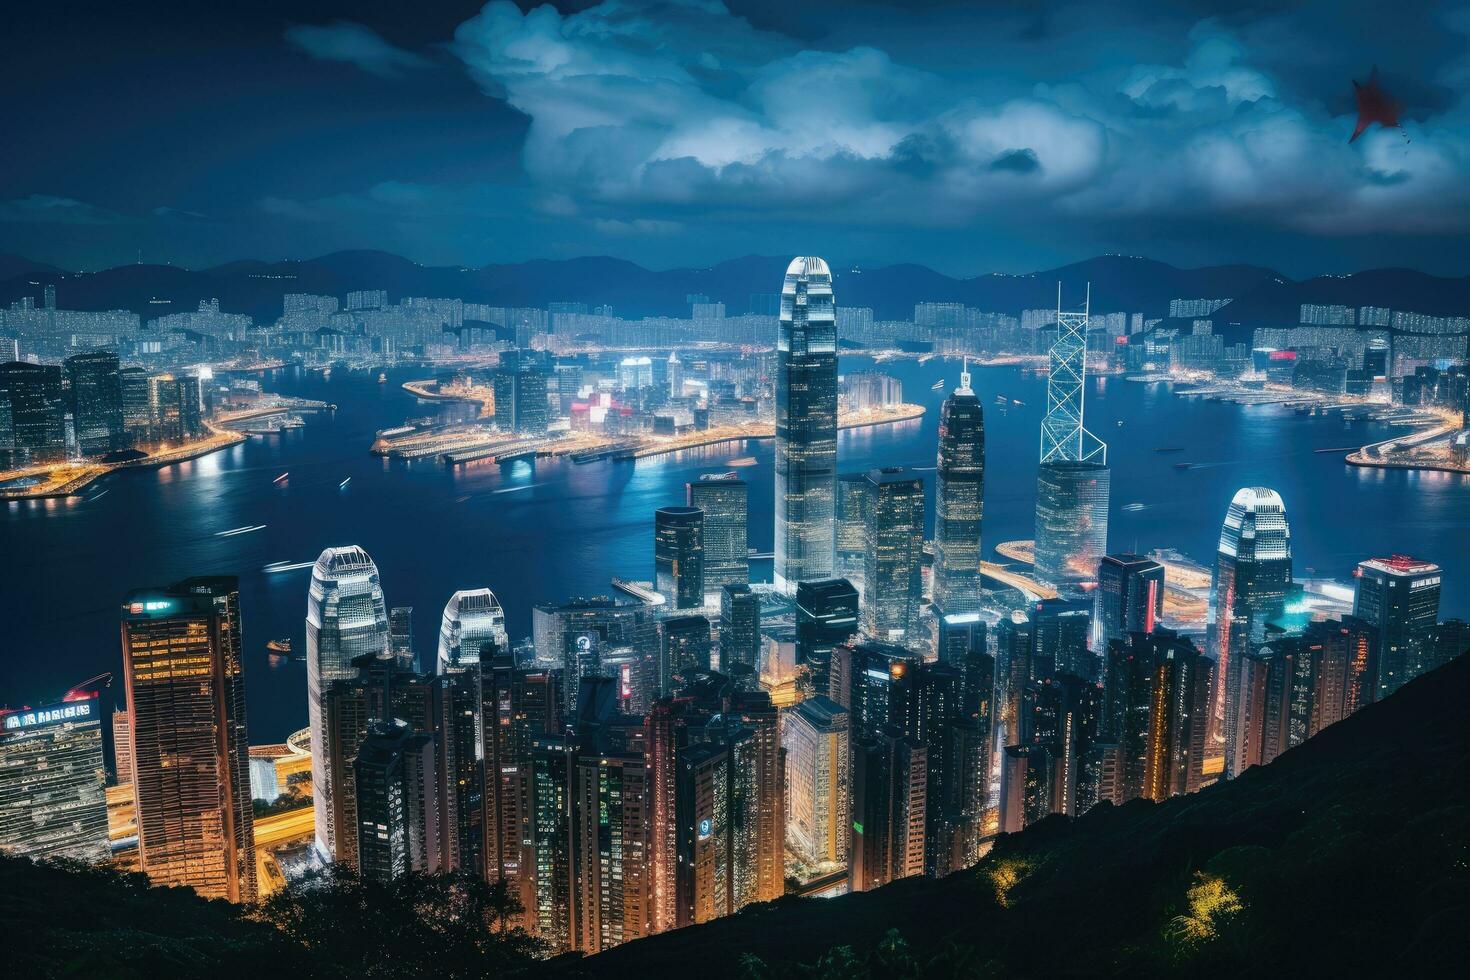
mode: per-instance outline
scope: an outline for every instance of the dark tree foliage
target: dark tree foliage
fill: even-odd
[[[539,942],[508,923],[522,908],[503,881],[492,884],[470,873],[410,874],[387,884],[364,879],[344,866],[332,865],[274,894],[258,907],[258,918],[275,926],[287,940],[303,949],[315,976],[351,978],[464,978],[507,975],[528,965],[542,951]]]
[[[262,976],[305,964],[287,942],[270,926],[249,920],[244,910],[222,901],[205,901],[189,889],[151,887],[145,875],[65,862],[41,862],[0,856],[0,946],[6,974],[13,977],[137,980],[160,977],[211,978]]]

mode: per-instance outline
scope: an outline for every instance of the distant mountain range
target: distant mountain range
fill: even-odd
[[[218,298],[224,311],[248,313],[265,322],[280,314],[282,296],[290,291],[344,296],[350,290],[386,289],[392,302],[404,296],[447,296],[490,305],[543,307],[560,300],[610,306],[618,316],[689,315],[689,296],[702,295],[726,304],[729,315],[743,314],[780,289],[788,258],[749,256],[707,267],[654,271],[610,256],[469,267],[427,267],[395,255],[374,251],[344,251],[309,260],[271,263],[247,260],[199,270],[157,265],[127,265],[92,273],[71,273],[15,256],[0,256],[0,302],[40,295],[45,284],[56,284],[59,307],[70,309],[131,309],[146,317],[195,309],[200,300]],[[879,319],[908,319],[919,301],[957,302],[983,310],[1014,314],[1024,309],[1054,307],[1060,282],[1065,305],[1079,305],[1090,282],[1093,312],[1141,312],[1150,317],[1166,317],[1171,298],[1230,298],[1234,301],[1215,314],[1216,322],[1246,326],[1297,323],[1300,303],[1374,305],[1437,315],[1470,315],[1470,277],[1443,278],[1405,269],[1381,269],[1295,282],[1270,269],[1244,265],[1181,269],[1147,258],[1110,255],[1023,275],[992,274],[958,280],[920,265],[904,264],[868,269],[835,267],[838,304],[872,308]]]

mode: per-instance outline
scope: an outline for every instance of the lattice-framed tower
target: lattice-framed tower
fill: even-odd
[[[1041,426],[1040,463],[1067,461],[1106,463],[1107,445],[1084,427],[1085,367],[1090,300],[1090,282],[1082,312],[1064,311],[1061,305],[1061,285],[1059,281],[1057,307],[1057,336],[1049,351],[1047,410]]]

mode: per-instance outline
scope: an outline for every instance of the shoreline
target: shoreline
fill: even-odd
[[[762,424],[756,431],[717,435],[680,445],[653,445],[641,447],[620,458],[636,460],[739,441],[762,441],[776,438],[775,428],[773,423],[768,427]],[[926,409],[919,405],[904,403],[894,409],[892,413],[877,418],[843,419],[840,415],[837,427],[839,431],[859,429],[916,420],[926,415]]]
[[[129,469],[145,469],[158,468],[192,460],[229,448],[247,440],[249,434],[216,427],[212,422],[205,422],[212,432],[211,436],[194,444],[177,448],[156,456],[110,464],[89,464],[73,478],[58,484],[49,481],[38,489],[0,490],[0,500],[13,501],[56,499],[75,496],[99,479]]]

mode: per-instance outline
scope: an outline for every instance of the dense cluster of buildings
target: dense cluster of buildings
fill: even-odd
[[[0,365],[0,470],[81,458],[105,458],[138,447],[182,442],[204,435],[204,394],[199,374],[151,373],[140,367],[123,367],[115,353],[99,350],[70,355],[59,365],[12,361]]]
[[[734,473],[703,477],[651,516],[655,559],[643,601],[580,597],[532,609],[533,642],[513,647],[493,590],[468,587],[447,599],[433,656],[414,649],[409,608],[388,606],[374,560],[359,546],[327,548],[313,566],[306,616],[307,705],[315,859],[348,865],[370,880],[460,868],[507,884],[525,909],[518,923],[557,950],[600,951],[632,939],[713,919],[783,895],[867,890],[910,875],[944,875],[977,861],[994,835],[1107,802],[1166,798],[1240,775],[1458,654],[1470,641],[1465,623],[1439,620],[1440,568],[1402,555],[1360,562],[1351,615],[1312,616],[1293,577],[1291,528],[1282,496],[1267,487],[1241,488],[1222,519],[1207,629],[1195,636],[1164,628],[1166,568],[1154,559],[1109,550],[1107,446],[1085,428],[1083,405],[1090,313],[1055,309],[1047,411],[1040,438],[1033,596],[997,619],[986,611],[982,543],[985,460],[983,411],[966,371],[942,408],[936,456],[932,561],[926,562],[924,480],[904,467],[839,473],[837,317],[827,263],[805,256],[790,263],[777,310],[774,587],[749,583],[748,486]],[[126,703],[112,725],[117,760],[135,789],[140,867],[155,880],[242,902],[257,896],[237,584],[217,576],[132,593],[120,608]],[[53,705],[0,713],[0,849],[97,861],[109,852],[97,697],[76,691]],[[545,363],[507,359],[496,376],[496,405],[520,429],[546,410]],[[306,325],[343,311],[297,298],[286,311]],[[847,385],[847,398],[885,399],[884,381],[864,377]],[[652,364],[632,362],[624,388],[652,387]],[[382,308],[381,296],[348,297],[351,313]],[[936,303],[925,319],[959,324],[958,315]],[[664,365],[663,383],[681,388],[677,356]],[[1213,301],[1193,301],[1178,315],[1209,316]]]

